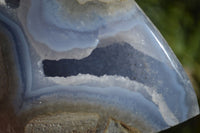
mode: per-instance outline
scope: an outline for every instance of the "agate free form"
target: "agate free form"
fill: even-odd
[[[40,132],[72,132],[69,125],[78,119],[78,125],[71,125],[76,127],[75,131],[83,131],[82,127],[93,132],[105,132],[122,131],[148,133],[153,132],[157,132],[175,125],[195,116],[199,113],[199,109],[196,96],[190,82],[181,65],[164,39],[139,7],[134,0],[19,0],[0,0],[0,28],[1,38],[7,38],[8,44],[2,41],[0,45],[1,49],[9,44],[8,57],[14,65],[7,65],[12,68],[13,72],[11,76],[16,78],[14,87],[15,91],[11,99],[15,112],[16,116],[24,118],[24,133],[35,132],[41,128]],[[46,123],[47,127],[43,128],[41,123]],[[54,123],[54,128],[48,125]],[[113,125],[119,125],[116,130]]]

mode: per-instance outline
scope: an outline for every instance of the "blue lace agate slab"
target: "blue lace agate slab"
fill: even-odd
[[[165,40],[138,6],[135,1],[131,0],[62,0],[20,0],[18,5],[9,6],[9,2],[1,0],[0,15],[0,29],[4,30],[7,35],[12,41],[12,48],[15,58],[19,86],[14,103],[16,111],[20,114],[35,109],[39,110],[43,107],[53,106],[53,108],[41,111],[45,113],[61,111],[64,112],[88,112],[97,113],[102,119],[100,125],[99,132],[102,132],[108,118],[111,117],[121,121],[145,133],[160,131],[175,125],[199,114],[199,109],[196,96],[191,84],[182,67]]]

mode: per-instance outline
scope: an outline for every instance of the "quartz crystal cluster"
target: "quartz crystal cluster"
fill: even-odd
[[[0,62],[4,63],[4,66],[0,64],[0,73],[13,78],[7,85],[10,94],[9,99],[14,109],[14,114],[20,119],[19,123],[23,126],[25,133],[66,132],[97,132],[116,133],[121,132],[126,133],[144,133],[157,132],[180,123],[199,114],[199,109],[196,96],[191,84],[182,67],[165,40],[137,4],[134,0],[11,0],[0,0],[0,49],[3,56],[0,55]],[[0,96],[0,101],[6,92],[1,88],[7,88],[3,78],[0,78],[0,89],[3,90]]]

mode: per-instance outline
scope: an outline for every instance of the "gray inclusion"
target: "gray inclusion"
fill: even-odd
[[[165,64],[149,56],[148,56],[141,52],[133,48],[130,44],[126,43],[121,43],[116,42],[106,47],[100,47],[93,50],[91,54],[87,57],[79,60],[75,59],[62,59],[57,61],[55,60],[44,60],[43,63],[44,74],[48,77],[56,77],[54,76],[65,77],[72,76],[80,74],[89,74],[97,76],[110,75],[116,75],[125,77],[129,77],[131,80],[135,80],[149,86],[152,86],[156,84],[158,80],[165,81],[166,81],[164,74],[166,74],[170,71],[174,72],[174,70],[172,69],[167,68]],[[163,73],[161,78],[159,74],[159,73]],[[153,80],[150,79],[155,79]]]
[[[165,99],[166,103],[178,119],[180,121],[184,121],[187,117],[188,109],[185,104],[185,92],[183,91],[183,87],[179,84],[178,80],[178,76],[174,69],[168,67],[163,63],[134,49],[130,44],[126,43],[116,43],[118,42],[112,44],[105,47],[96,48],[89,56],[85,58],[80,60],[72,59],[64,59],[56,61],[54,60],[44,60],[43,63],[44,74],[48,77],[57,77],[55,76],[64,77],[75,76],[79,74],[88,74],[97,76],[110,75],[116,75],[124,77],[128,77],[129,79],[134,80],[148,86],[152,87],[157,88],[157,92],[161,93]],[[175,100],[179,103],[173,104]]]

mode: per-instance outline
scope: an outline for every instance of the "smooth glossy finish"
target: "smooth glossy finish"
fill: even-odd
[[[41,115],[56,114],[59,112],[84,113],[93,113],[101,118],[96,126],[96,132],[103,132],[106,128],[107,123],[111,117],[122,122],[129,127],[133,127],[143,133],[156,132],[168,128],[199,114],[199,109],[195,93],[182,67],[164,39],[146,16],[134,1],[130,0],[98,0],[100,1],[89,0],[20,0],[19,6],[8,8],[5,2],[0,1],[1,6],[0,19],[0,27],[11,41],[11,48],[13,52],[18,85],[14,103],[15,111],[17,115],[24,118],[25,124],[29,122],[28,127],[33,120],[32,119]],[[27,128],[27,133],[32,129]],[[43,132],[51,130],[48,129]]]

